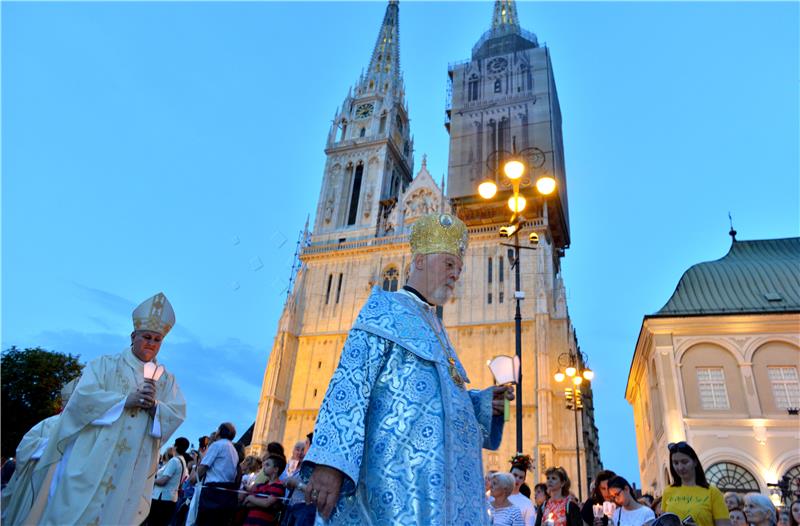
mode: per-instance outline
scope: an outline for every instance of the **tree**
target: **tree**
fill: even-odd
[[[60,391],[65,384],[81,375],[83,365],[78,361],[79,356],[46,350],[39,347],[21,350],[13,346],[2,353],[0,382],[2,386],[1,408],[2,412],[1,447],[3,456],[13,456],[16,448],[25,433],[40,421],[59,412],[61,408]]]

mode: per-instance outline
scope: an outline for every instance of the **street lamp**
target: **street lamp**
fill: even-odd
[[[498,191],[498,182],[510,189],[512,194],[507,203],[512,215],[509,225],[501,227],[499,232],[502,237],[513,238],[513,243],[500,243],[514,249],[514,253],[512,267],[515,271],[515,298],[516,302],[515,321],[515,353],[520,365],[522,360],[521,325],[521,302],[525,296],[521,288],[520,249],[535,249],[538,244],[538,234],[530,233],[529,240],[533,246],[521,246],[519,240],[519,232],[525,221],[521,214],[527,206],[527,200],[522,194],[522,189],[533,186],[544,199],[556,190],[555,178],[542,173],[532,186],[530,177],[525,175],[543,166],[545,161],[545,154],[539,148],[527,148],[517,152],[515,136],[512,140],[512,151],[498,150],[489,155],[486,162],[490,176],[478,185],[478,193],[484,199],[493,199]],[[520,367],[516,392],[516,450],[520,453],[524,451],[522,432],[523,421],[522,408],[522,376]],[[538,360],[535,360],[535,371],[534,406],[538,395]],[[538,470],[538,423],[536,429],[536,447],[534,451],[535,463]],[[500,173],[505,177],[501,180]]]
[[[574,412],[576,450],[576,459],[579,497],[582,502],[582,486],[580,460],[580,448],[578,420],[578,412],[582,410],[584,396],[581,391],[580,387],[584,381],[589,382],[594,378],[595,372],[585,366],[585,357],[580,351],[574,352],[559,354],[558,360],[559,368],[554,375],[555,382],[562,383],[568,376],[570,380],[564,389],[566,408]],[[561,371],[561,367],[565,367],[564,372]]]

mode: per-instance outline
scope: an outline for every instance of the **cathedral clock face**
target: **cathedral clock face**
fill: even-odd
[[[487,69],[489,73],[499,73],[505,70],[508,64],[507,59],[501,57],[490,60],[487,65]]]
[[[365,104],[359,105],[356,109],[355,115],[357,119],[363,119],[369,117],[372,113],[374,108],[373,104],[369,103],[370,104]]]

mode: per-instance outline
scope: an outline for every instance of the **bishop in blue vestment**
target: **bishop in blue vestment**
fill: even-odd
[[[341,525],[445,525],[474,526],[491,524],[485,504],[481,448],[498,449],[503,434],[502,397],[514,398],[509,387],[495,387],[480,391],[465,388],[469,381],[434,307],[447,302],[459,277],[467,239],[466,226],[450,214],[430,214],[414,223],[410,240],[414,259],[407,287],[397,292],[385,292],[376,286],[352,327],[321,407],[315,428],[313,444],[305,458],[304,471],[311,474],[305,496],[319,507],[318,523]],[[333,510],[329,523],[322,521]]]

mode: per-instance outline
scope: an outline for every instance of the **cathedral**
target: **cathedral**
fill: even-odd
[[[515,297],[513,256],[497,233],[510,220],[502,186],[497,198],[488,202],[477,195],[481,180],[497,176],[491,165],[494,151],[535,151],[531,169],[554,177],[558,191],[545,199],[526,189],[529,201],[522,227],[527,245],[530,232],[539,236],[534,250],[520,250],[523,390],[522,405],[523,452],[535,458],[533,479],[541,480],[546,466],[564,466],[586,496],[589,481],[601,467],[590,387],[583,387],[584,405],[577,418],[565,405],[565,390],[552,379],[564,354],[580,352],[569,316],[559,264],[570,242],[567,190],[559,105],[548,47],[540,46],[536,36],[520,27],[514,0],[495,1],[490,26],[471,50],[471,59],[450,65],[445,125],[450,135],[447,186],[432,179],[423,156],[419,170],[414,174],[414,149],[400,63],[399,5],[389,0],[367,68],[350,89],[336,113],[325,144],[326,160],[313,228],[308,229],[299,256],[301,264],[279,322],[265,374],[250,449],[258,455],[271,440],[291,445],[313,430],[317,414],[349,330],[374,285],[393,291],[404,285],[410,264],[408,237],[411,224],[424,214],[437,211],[453,212],[468,225],[470,239],[463,272],[451,301],[438,311],[472,382],[469,388],[485,388],[494,382],[486,363],[497,354],[515,354]],[[514,401],[500,450],[484,452],[484,469],[507,470],[516,449]]]

